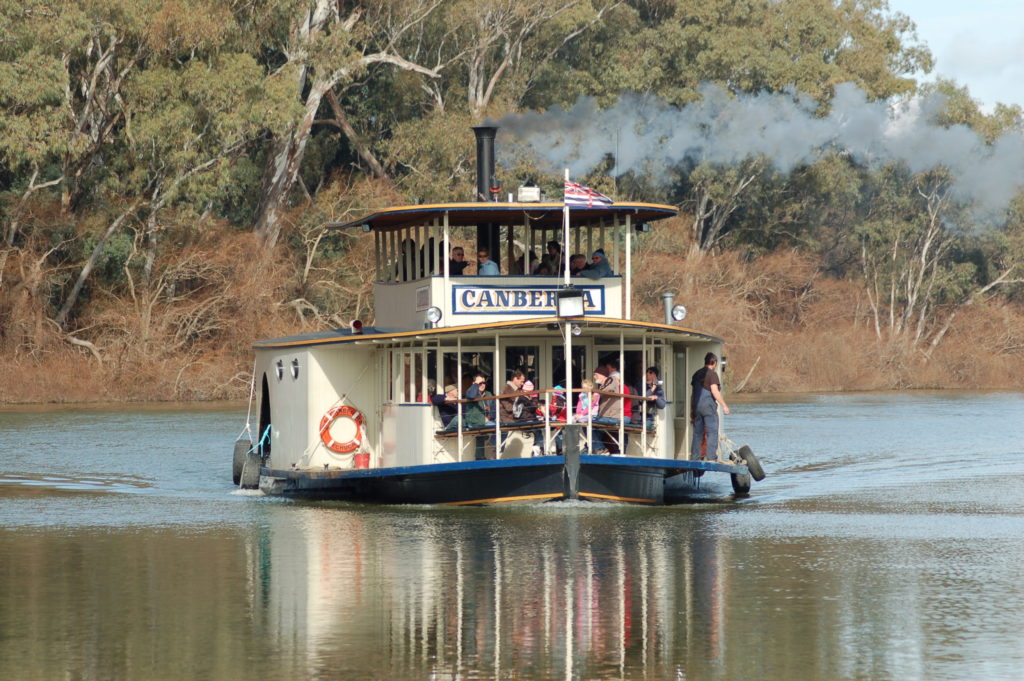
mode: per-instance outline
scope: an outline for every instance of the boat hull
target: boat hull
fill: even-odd
[[[576,461],[559,456],[427,465],[398,468],[359,470],[299,471],[261,470],[260,487],[267,494],[298,499],[343,501],[388,504],[424,504],[475,505],[540,502],[575,499],[590,501],[658,505],[666,503],[665,480],[689,471],[744,472],[745,466],[726,463],[661,459],[583,455]],[[681,500],[677,485],[671,501]]]

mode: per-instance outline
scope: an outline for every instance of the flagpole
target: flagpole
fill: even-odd
[[[573,424],[572,377],[571,331],[571,323],[566,320],[564,328],[564,353],[566,369],[565,398],[566,410],[566,425]],[[569,220],[569,205],[563,192],[563,246],[562,250],[564,265],[564,283],[566,287],[570,286]],[[564,171],[564,179],[567,187],[570,179],[569,171],[567,167]]]
[[[569,205],[563,193],[563,245],[562,252],[564,264],[564,286],[570,286],[570,264],[569,249]],[[567,186],[570,180],[569,168],[564,169],[564,181]]]

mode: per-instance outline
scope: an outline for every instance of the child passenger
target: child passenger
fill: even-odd
[[[594,388],[594,382],[590,379],[582,379],[581,386],[584,391],[580,393],[575,412],[575,420],[579,422],[586,422],[597,416],[600,396],[592,392]]]

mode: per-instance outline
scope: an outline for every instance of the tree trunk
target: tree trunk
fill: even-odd
[[[66,330],[67,317],[77,300],[85,283],[95,266],[108,240],[134,211],[139,205],[135,203],[115,219],[95,246],[86,263],[83,267],[71,291],[57,315],[55,320],[62,330]]]
[[[287,208],[288,199],[297,178],[316,114],[329,83],[314,82],[307,97],[304,115],[292,129],[275,138],[262,181],[261,198],[253,228],[267,249],[272,250],[280,234],[280,218]]]
[[[372,174],[379,179],[386,176],[385,170],[368,145],[350,123],[333,90],[328,90],[326,96],[333,113],[338,127],[348,139],[360,158],[369,168]]]

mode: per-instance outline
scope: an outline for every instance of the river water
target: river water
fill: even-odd
[[[230,476],[231,443],[244,423],[244,410],[215,408],[9,410],[0,413],[0,680],[268,679],[621,679],[898,680],[1024,679],[1024,395],[927,393],[732,400],[726,424],[733,441],[751,443],[769,473],[747,499],[733,500],[727,476],[706,475],[700,502],[657,509],[566,503],[497,508],[380,507],[287,502],[232,490]]]

